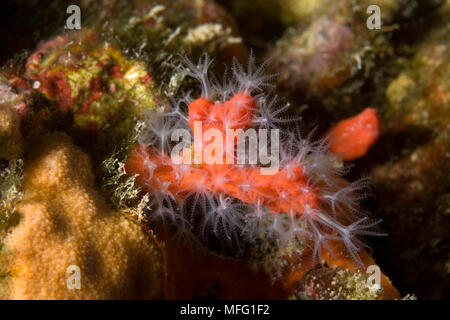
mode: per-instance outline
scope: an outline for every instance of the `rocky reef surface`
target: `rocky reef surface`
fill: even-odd
[[[409,293],[425,299],[449,299],[450,129],[450,1],[385,0],[381,1],[269,0],[195,0],[71,1],[81,9],[81,30],[66,30],[68,1],[33,1],[13,0],[0,4],[0,11],[12,13],[0,22],[2,45],[0,51],[0,298],[19,299],[187,299],[195,298],[250,299],[400,299]],[[266,67],[271,90],[281,97],[281,113],[286,120],[280,127],[288,132],[317,130],[316,136],[331,134],[329,145],[334,169],[345,174],[338,184],[344,190],[348,182],[368,174],[373,184],[368,202],[356,197],[364,211],[371,211],[373,219],[382,219],[380,229],[389,235],[366,239],[373,251],[359,246],[356,260],[341,241],[317,231],[315,241],[328,243],[323,248],[304,240],[279,248],[275,241],[243,241],[240,249],[219,246],[217,235],[194,247],[175,237],[175,226],[166,227],[152,219],[156,199],[145,170],[130,170],[129,162],[149,120],[176,108],[193,96],[203,96],[185,61],[197,61],[206,55],[215,59],[208,71],[218,79],[229,69],[249,61]],[[82,274],[81,290],[67,290],[68,266],[78,265]],[[381,9],[381,29],[367,29],[367,6],[374,4]],[[380,286],[370,287],[367,266],[381,267]],[[168,179],[161,170],[155,179]],[[227,92],[225,79],[219,87]]]

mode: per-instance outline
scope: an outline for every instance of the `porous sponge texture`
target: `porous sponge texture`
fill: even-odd
[[[24,197],[18,208],[21,218],[20,222],[12,231],[6,241],[9,271],[12,273],[5,296],[10,299],[149,299],[162,297],[163,266],[161,248],[154,238],[143,231],[141,227],[108,208],[95,189],[95,181],[92,165],[88,156],[75,146],[68,136],[56,133],[45,139],[42,144],[36,147],[26,165],[24,185]],[[67,280],[73,273],[65,273],[71,264],[80,267],[80,289],[68,289]]]

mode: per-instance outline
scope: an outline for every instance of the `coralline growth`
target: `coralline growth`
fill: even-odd
[[[281,169],[273,175],[261,175],[257,165],[215,164],[176,164],[169,156],[172,147],[170,139],[174,130],[178,128],[189,128],[193,131],[193,121],[201,121],[205,129],[214,128],[224,133],[226,129],[267,128],[278,128],[280,124],[287,121],[278,116],[287,106],[276,106],[276,99],[272,99],[263,91],[269,77],[263,74],[264,67],[255,68],[251,60],[247,71],[235,60],[230,81],[226,79],[221,84],[207,75],[210,62],[206,56],[198,66],[187,61],[187,73],[199,81],[202,89],[200,98],[192,99],[189,94],[166,112],[150,117],[147,123],[147,129],[142,135],[139,143],[134,149],[126,164],[127,171],[130,175],[139,174],[136,180],[150,195],[154,202],[150,204],[149,218],[176,225],[184,233],[193,233],[204,241],[209,232],[239,245],[242,237],[251,242],[258,240],[272,241],[281,249],[296,243],[312,247],[314,260],[321,259],[323,250],[332,251],[329,243],[342,242],[353,259],[362,265],[359,255],[362,244],[357,237],[361,235],[380,235],[371,229],[378,223],[369,220],[366,214],[359,207],[359,200],[363,198],[367,183],[364,179],[350,184],[341,177],[346,169],[336,169],[333,163],[337,158],[328,150],[326,139],[312,141],[287,132],[283,132],[280,154]],[[187,114],[183,109],[183,105],[187,106]]]

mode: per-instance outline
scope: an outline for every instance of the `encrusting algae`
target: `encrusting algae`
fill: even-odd
[[[436,27],[427,35],[426,39],[412,47],[415,53],[397,76],[390,82],[385,91],[387,102],[386,109],[382,116],[383,129],[380,135],[380,143],[376,148],[371,161],[371,175],[375,184],[379,216],[383,218],[390,236],[385,251],[380,252],[390,275],[396,275],[400,287],[416,287],[415,294],[428,299],[444,299],[449,296],[450,280],[449,258],[450,240],[449,234],[450,222],[449,216],[450,210],[450,62],[450,7],[447,5],[447,14],[436,18]]]
[[[140,226],[109,209],[95,190],[94,176],[91,163],[87,155],[74,145],[69,137],[60,133],[55,133],[45,139],[31,154],[26,166],[23,187],[23,199],[16,209],[21,216],[20,222],[7,237],[5,242],[6,252],[2,257],[11,274],[7,281],[7,287],[4,293],[8,299],[115,299],[134,298],[143,299],[162,297],[163,262],[160,247],[153,237],[145,233]],[[72,265],[79,266],[81,288],[70,290],[67,285],[67,268]]]
[[[323,267],[309,271],[296,285],[295,295],[292,296],[291,299],[313,300],[373,300],[379,298],[383,291],[381,287],[374,286],[374,288],[367,286],[367,276],[363,273],[359,271],[356,272],[340,268],[327,268]]]

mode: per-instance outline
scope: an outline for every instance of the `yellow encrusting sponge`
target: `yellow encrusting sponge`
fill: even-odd
[[[95,188],[95,180],[91,162],[87,155],[74,145],[69,137],[59,132],[48,137],[31,153],[31,157],[26,160],[25,175],[23,186],[23,199],[19,204],[17,209],[21,217],[18,225],[12,229],[6,240],[5,251],[2,255],[11,274],[7,282],[6,298],[13,299],[149,299],[162,297],[163,262],[160,246],[152,235],[148,235],[136,224],[128,220],[122,215],[109,209]],[[79,266],[80,289],[73,288],[73,272],[70,266]]]

